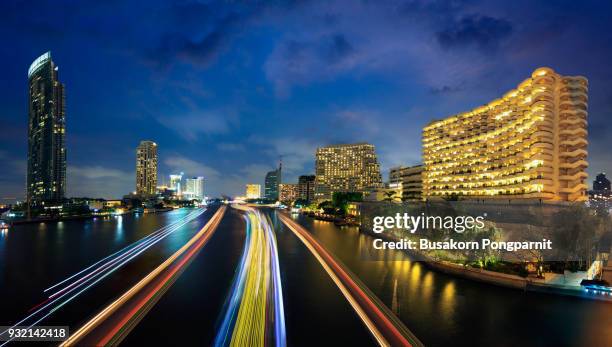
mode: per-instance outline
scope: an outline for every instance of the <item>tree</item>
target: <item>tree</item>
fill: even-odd
[[[395,201],[397,193],[395,190],[388,190],[390,191],[385,191],[384,194],[385,197],[383,199],[384,201],[391,202]]]
[[[589,210],[582,206],[574,206],[558,212],[553,215],[552,226],[552,234],[551,239],[557,253],[557,259],[562,259],[564,264],[564,268],[575,270],[583,269],[590,262],[594,247],[601,231],[601,219],[591,214]]]
[[[359,192],[334,192],[332,196],[332,202],[334,207],[339,210],[342,214],[346,214],[349,201],[350,202],[359,202],[363,201],[363,194]]]
[[[308,205],[308,201],[305,199],[298,199],[294,201],[294,206],[298,208],[303,207]]]

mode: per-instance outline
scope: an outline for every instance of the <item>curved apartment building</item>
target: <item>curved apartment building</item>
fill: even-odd
[[[579,76],[561,76],[549,68],[538,68],[531,76],[501,98],[465,113],[432,122],[423,129],[423,161],[425,168],[423,175],[423,197],[428,198],[458,197],[462,199],[537,199],[549,201],[583,201],[587,199],[586,171],[587,165],[587,98],[588,83],[586,78]]]

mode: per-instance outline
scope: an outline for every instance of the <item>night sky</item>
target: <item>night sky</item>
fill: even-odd
[[[296,181],[298,175],[314,173],[314,152],[317,146],[348,142],[375,143],[386,180],[389,166],[419,163],[421,128],[432,120],[468,110],[499,97],[522,82],[537,67],[548,66],[565,75],[585,75],[589,80],[589,185],[596,172],[612,169],[612,4],[602,1],[505,1],[495,2],[461,1],[291,1],[230,2],[167,1],[7,1],[0,2],[0,59],[2,70],[0,85],[0,199],[10,202],[24,197],[27,153],[27,69],[34,59],[49,49],[66,89],[67,114],[68,196],[117,198],[135,189],[135,149],[141,139],[159,143],[160,178],[176,172],[205,176],[207,195],[244,194],[244,183],[263,183],[265,172],[277,165],[279,156],[283,155],[284,181]]]

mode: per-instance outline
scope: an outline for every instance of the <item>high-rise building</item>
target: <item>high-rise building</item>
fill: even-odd
[[[247,184],[246,186],[246,190],[245,195],[247,199],[257,199],[261,198],[261,185],[259,184]]]
[[[374,145],[363,143],[356,144],[346,144],[336,145],[318,148],[316,152],[316,158],[315,199],[318,201],[331,199],[334,192],[356,192],[367,193],[372,189],[382,187],[382,179]]]
[[[423,182],[423,193],[426,198],[441,197],[456,197],[476,199],[537,199],[547,201],[583,201],[587,199],[585,181],[587,177],[587,95],[588,83],[585,77],[559,75],[549,68],[538,68],[531,76],[501,98],[470,111],[430,123],[423,130],[423,162],[425,166]]]
[[[314,201],[315,175],[301,175],[298,180],[299,198],[308,201]]]
[[[157,180],[157,170],[158,160],[156,143],[151,141],[141,141],[137,149],[136,178],[136,192],[140,195],[152,195],[156,194]]]
[[[604,173],[599,173],[596,177],[596,178],[593,182],[593,191],[602,192],[610,192],[611,188],[611,181],[606,178],[606,174]]]
[[[51,59],[51,53],[47,52],[35,59],[28,69],[29,91],[29,108],[27,182],[27,197],[29,202],[52,201],[60,200],[65,196],[66,184],[66,156],[65,133],[65,86],[58,80],[58,68]]]
[[[279,165],[279,168],[269,172],[265,175],[264,195],[266,199],[278,200],[279,196],[279,184],[281,183],[282,173],[282,165]]]
[[[611,181],[606,178],[606,173],[599,173],[593,182],[593,189],[587,193],[589,193],[589,202],[590,206],[603,211],[607,211],[604,213],[609,213],[610,207],[612,204]]]
[[[185,184],[185,188],[183,192],[182,191],[183,195],[188,195],[192,198],[201,200],[204,199],[204,177],[198,176],[200,177],[187,178]]]
[[[414,166],[399,166],[390,169],[389,178],[390,186],[399,187],[401,200],[406,201],[416,201],[422,199],[422,181],[423,165],[418,165]]]
[[[175,191],[175,194],[178,196],[182,195],[182,178],[184,174],[182,171],[180,174],[171,174],[170,177],[170,184],[169,188]]]
[[[288,184],[284,183],[286,184],[280,184],[279,187],[279,200],[283,202],[292,202],[298,199],[299,197],[299,188],[298,184]]]

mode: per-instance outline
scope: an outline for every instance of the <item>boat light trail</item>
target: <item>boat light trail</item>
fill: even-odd
[[[148,312],[174,282],[213,235],[224,214],[226,207],[222,205],[206,225],[184,245],[155,269],[81,327],[67,340],[60,346],[89,345],[118,345]]]
[[[87,290],[125,265],[152,246],[174,232],[204,213],[205,209],[199,209],[182,217],[177,221],[167,226],[163,227],[146,237],[99,261],[85,269],[78,272],[48,289],[51,289],[79,276],[85,274],[83,277],[79,278],[54,294],[50,295],[48,299],[30,309],[27,316],[16,323],[12,327],[0,332],[0,337],[10,329],[22,325],[34,326],[52,314]],[[0,347],[4,346],[13,340],[9,339],[0,344]],[[88,269],[92,271],[87,273]]]
[[[246,231],[245,245],[236,276],[230,292],[221,324],[214,342],[214,346],[256,346],[273,345],[282,347],[286,346],[286,335],[283,300],[278,253],[275,235],[270,225],[269,219],[258,210],[238,205],[233,206],[245,213]]]
[[[200,215],[204,210],[200,211],[194,211],[185,216],[178,221],[169,225],[165,226],[146,236],[137,241],[130,244],[116,252],[102,259],[88,267],[78,272],[59,282],[44,290],[46,292],[51,290],[84,273],[100,264],[101,264],[105,261],[110,259],[119,254],[129,251],[132,247],[136,247],[143,243],[147,242],[171,228],[176,225],[187,219],[190,220]]]
[[[280,219],[304,244],[316,258],[361,319],[378,343],[382,346],[422,346],[422,344],[384,304],[372,293],[347,269],[337,260],[303,227],[284,214],[278,213]]]

